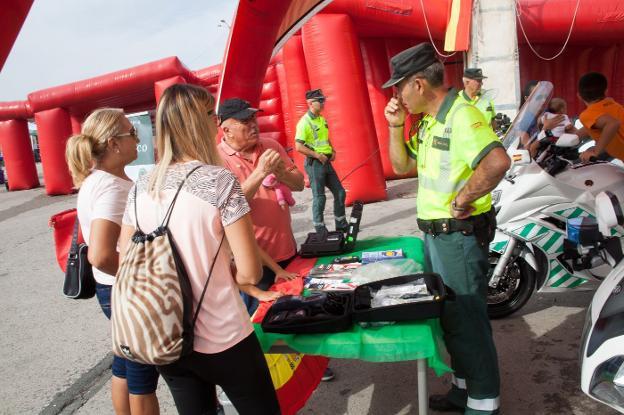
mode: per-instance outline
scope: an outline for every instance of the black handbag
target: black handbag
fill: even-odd
[[[84,243],[78,244],[78,228],[79,224],[77,216],[76,218],[71,245],[68,255],[63,288],[63,293],[67,298],[76,299],[85,299],[92,298],[96,292],[96,283],[94,278],[91,264],[88,261],[88,246]]]

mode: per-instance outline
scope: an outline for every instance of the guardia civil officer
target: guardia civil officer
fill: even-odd
[[[496,127],[495,122],[495,118],[496,114],[493,101],[482,93],[483,79],[488,78],[482,74],[482,68],[465,68],[463,75],[463,81],[464,89],[458,93],[466,102],[476,107],[481,111],[485,118],[487,123],[491,125],[493,129]]]
[[[295,143],[297,151],[306,156],[304,167],[309,179],[313,195],[312,211],[313,215],[313,224],[317,232],[327,232],[324,220],[324,212],[326,199],[325,192],[325,187],[329,188],[334,198],[334,215],[336,230],[347,231],[348,225],[345,214],[345,205],[346,193],[331,163],[336,158],[336,153],[331,144],[329,134],[327,122],[321,115],[326,98],[320,89],[306,91],[306,100],[308,107],[308,112],[299,120],[296,130]]]
[[[389,101],[384,111],[390,130],[390,157],[395,173],[402,174],[418,166],[417,220],[419,228],[425,233],[425,270],[440,274],[446,283],[456,294],[455,299],[446,302],[441,320],[446,344],[454,371],[451,390],[445,395],[431,396],[428,404],[433,410],[462,412],[469,414],[499,414],[499,373],[496,350],[487,313],[488,246],[495,231],[495,217],[491,205],[490,191],[497,185],[510,165],[510,161],[503,147],[479,110],[463,101],[456,90],[446,88],[443,83],[444,68],[430,43],[422,43],[391,58],[392,78],[383,87],[396,86],[399,95]],[[418,133],[405,143],[403,133],[406,112],[425,114],[418,126]]]

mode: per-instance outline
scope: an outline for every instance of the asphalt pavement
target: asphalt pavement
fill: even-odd
[[[0,379],[0,414],[113,414],[110,398],[110,342],[108,322],[101,312],[95,299],[78,301],[65,299],[61,293],[63,276],[55,260],[52,231],[48,226],[50,215],[75,206],[76,195],[48,197],[43,188],[9,193],[1,186],[0,196],[0,341],[2,375]],[[611,414],[615,412],[585,396],[580,390],[578,353],[585,311],[591,299],[592,292],[575,291],[562,294],[534,295],[525,308],[511,317],[493,322],[502,379],[502,414]],[[416,362],[378,363],[334,359],[331,363],[337,379],[320,385],[300,414],[348,414],[359,415],[416,414]],[[418,235],[415,218],[416,178],[388,182],[388,201],[364,205],[360,237]],[[311,229],[311,191],[307,189],[295,196],[297,203],[292,209],[293,226],[299,243]],[[176,414],[167,386],[161,381],[158,392],[163,414]],[[430,393],[442,393],[450,387],[450,377],[437,378],[430,370],[429,377]],[[327,196],[327,223],[331,223],[332,198]]]

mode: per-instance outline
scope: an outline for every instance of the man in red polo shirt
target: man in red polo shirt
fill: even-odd
[[[241,183],[242,189],[250,205],[255,234],[258,244],[269,256],[284,269],[296,254],[296,243],[292,232],[290,211],[281,207],[278,202],[274,188],[269,188],[262,185],[264,178],[271,173],[275,174],[278,180],[294,191],[301,191],[304,187],[304,179],[302,173],[298,170],[281,145],[272,139],[260,138],[256,115],[259,110],[251,107],[247,101],[236,98],[225,100],[219,107],[220,124],[223,131],[223,137],[218,149],[225,167],[234,173]],[[256,287],[266,291],[275,281],[275,273],[265,265],[262,279]],[[258,306],[258,300],[244,293],[242,297],[251,315]]]

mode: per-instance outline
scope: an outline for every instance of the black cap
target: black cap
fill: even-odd
[[[435,51],[433,47],[430,43],[422,43],[405,50],[392,57],[390,62],[392,69],[392,74],[390,79],[381,88],[387,88],[397,84],[408,76],[421,71],[425,69],[434,63],[439,62]]]
[[[307,91],[306,92],[305,96],[306,100],[315,99],[324,99],[326,98],[323,94],[321,89],[316,89]]]
[[[253,115],[259,111],[263,111],[261,109],[253,108],[251,107],[249,102],[246,101],[239,98],[232,98],[224,101],[219,105],[218,114],[221,123],[230,118],[233,118],[239,120],[244,120],[249,119]]]
[[[463,77],[476,80],[481,80],[488,77],[483,75],[482,70],[481,68],[466,68],[464,71]]]

